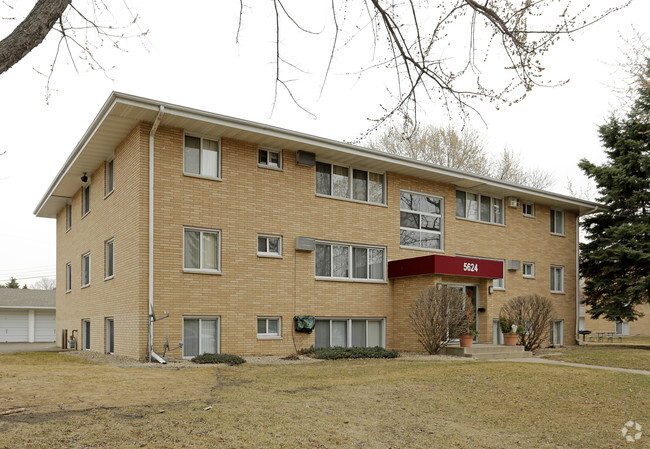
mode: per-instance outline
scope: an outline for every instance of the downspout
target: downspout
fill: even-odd
[[[576,219],[576,248],[575,252],[576,254],[576,312],[575,335],[575,341],[580,345],[584,343],[580,341],[579,328],[579,323],[580,315],[579,311],[580,305],[580,286],[579,263],[579,222],[580,214],[579,210]],[[593,210],[589,211],[583,215],[589,215],[599,210],[597,205]]]
[[[154,274],[153,276],[154,262],[153,240],[154,232],[154,137],[164,112],[164,106],[160,105],[158,114],[154,122],[149,135],[149,214],[148,223],[149,227],[148,232],[149,239],[148,244],[148,301],[149,305],[148,348],[148,361],[151,362],[152,357],[161,363],[167,363],[153,351],[153,325],[155,318],[153,306],[153,290]]]

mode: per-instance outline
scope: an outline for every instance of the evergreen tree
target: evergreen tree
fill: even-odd
[[[5,284],[4,287],[9,288],[13,288],[17,289],[21,287],[20,286],[16,278],[12,277],[10,277],[10,281]]]
[[[585,280],[585,296],[592,318],[602,317],[611,321],[632,321],[644,315],[637,311],[637,306],[650,302],[650,58],[646,58],[644,69],[637,79],[636,97],[630,111],[624,119],[613,117],[598,129],[609,160],[601,165],[595,165],[584,159],[578,164],[588,177],[595,179],[600,197],[596,199],[605,206],[606,211],[585,217],[582,225],[589,241],[580,245],[581,253],[581,275]]]

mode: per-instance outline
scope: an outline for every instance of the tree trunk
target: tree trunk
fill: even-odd
[[[6,71],[19,61],[43,41],[56,22],[71,2],[71,0],[39,0],[26,18],[17,26],[13,32],[0,42],[0,75]]]

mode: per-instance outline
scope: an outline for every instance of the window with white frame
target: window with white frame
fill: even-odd
[[[257,338],[277,338],[281,336],[281,317],[257,317]]]
[[[334,318],[330,319],[316,319],[315,328],[315,348],[330,347],[374,347],[376,346],[385,347],[384,326],[384,319],[377,319]]]
[[[72,221],[72,208],[71,204],[67,204],[66,207],[66,231],[70,229],[71,229]]]
[[[183,266],[185,270],[205,272],[220,272],[220,230],[211,230],[196,228],[184,228],[184,259]]]
[[[90,251],[82,255],[82,259],[81,268],[82,266],[81,275],[81,286],[84,287],[89,286],[91,281],[91,258]]]
[[[349,199],[372,203],[385,204],[384,185],[384,176],[385,175],[322,162],[317,162],[316,167],[316,192],[317,194]]]
[[[616,322],[615,323],[615,334],[618,335],[630,335],[630,323],[628,322],[618,321]]]
[[[503,199],[462,191],[456,191],[456,217],[496,224],[504,224],[504,220]]]
[[[282,255],[282,240],[281,236],[271,235],[266,235],[258,234],[257,241],[257,252],[258,256],[263,256],[278,257]]]
[[[72,279],[71,262],[66,263],[66,292],[70,292],[72,287]]]
[[[353,280],[358,281],[362,280],[377,281],[385,280],[385,248],[381,247],[375,247],[318,242],[316,245],[315,258],[315,274],[316,278],[326,278],[344,280]]]
[[[550,269],[550,291],[554,293],[564,293],[564,266],[554,266],[552,265]]]
[[[91,341],[90,324],[90,320],[88,319],[84,319],[83,321],[82,319],[83,341],[83,350],[90,350],[91,348]]]
[[[552,320],[551,323],[550,338],[550,342],[552,346],[563,346],[563,320]]]
[[[190,358],[207,353],[220,353],[220,321],[218,317],[183,317],[183,358]]]
[[[82,216],[84,216],[88,213],[89,213],[91,208],[90,199],[91,187],[92,186],[88,185],[82,188]]]
[[[535,277],[534,268],[534,263],[530,262],[523,262],[522,269],[524,278],[533,278]]]
[[[106,167],[105,180],[105,195],[110,194],[114,189],[114,159],[106,162],[105,167]]]
[[[400,193],[400,245],[403,246],[426,249],[439,250],[443,250],[443,199],[439,197],[402,191]]]
[[[550,211],[550,232],[553,234],[564,235],[564,215],[562,210],[552,209]]]
[[[105,279],[110,279],[114,277],[114,239],[110,239],[105,242]]]
[[[275,151],[267,149],[259,148],[258,151],[258,165],[267,168],[271,168],[282,169],[282,153],[279,151]]]
[[[534,217],[535,215],[534,203],[523,202],[523,215],[526,216],[530,217]]]
[[[220,178],[220,141],[216,140],[185,135],[184,154],[184,173],[203,176],[213,178]]]

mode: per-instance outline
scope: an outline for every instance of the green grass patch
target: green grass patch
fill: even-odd
[[[244,359],[236,355],[228,354],[222,354],[207,353],[194,357],[191,361],[195,363],[202,364],[220,364],[237,365],[245,363]]]
[[[575,346],[563,348],[544,356],[546,358],[575,363],[631,369],[650,370],[650,346],[639,346],[613,345],[586,346]]]
[[[377,347],[361,348],[338,347],[322,348],[315,349],[310,352],[312,358],[329,360],[342,359],[360,359],[383,358],[397,358],[399,355],[397,351],[387,350],[378,346]]]

